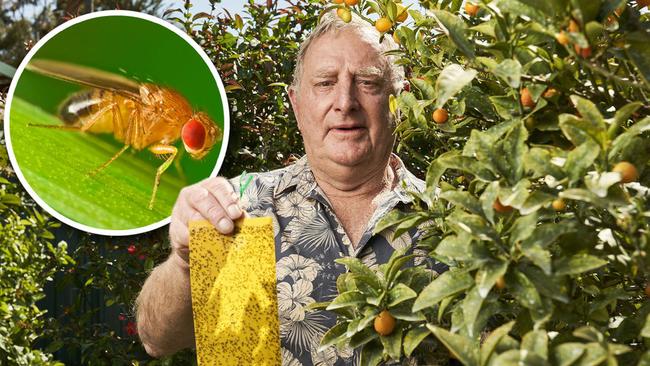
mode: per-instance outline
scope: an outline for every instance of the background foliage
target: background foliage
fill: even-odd
[[[138,237],[115,238],[87,235],[57,223],[26,197],[10,167],[3,141],[2,146],[2,177],[10,180],[10,184],[2,183],[8,193],[7,203],[13,210],[0,209],[2,225],[11,228],[17,217],[34,221],[34,228],[26,232],[18,225],[0,248],[10,247],[20,252],[1,257],[3,265],[0,305],[0,351],[7,349],[7,355],[0,353],[0,365],[35,365],[34,359],[43,359],[42,364],[127,365],[137,364],[160,365],[188,365],[196,363],[193,352],[187,351],[155,361],[146,355],[137,337],[137,327],[132,309],[135,298],[150,270],[165,259],[169,252],[166,228]],[[215,10],[211,13],[193,13],[190,2],[181,3],[180,7],[162,11],[159,0],[146,1],[93,1],[93,10],[121,8],[148,12],[164,18],[184,29],[204,48],[218,69],[227,88],[231,111],[231,137],[228,152],[221,174],[228,176],[238,175],[244,170],[251,171],[275,169],[290,163],[294,157],[302,154],[301,142],[289,106],[284,87],[291,82],[294,54],[305,31],[314,25],[321,4],[299,0],[280,6],[274,0],[263,4],[248,3],[240,15]],[[0,61],[17,66],[31,45],[56,25],[73,16],[86,12],[89,2],[71,1],[47,3],[33,19],[20,17],[29,2],[16,1],[3,4],[0,31]],[[3,98],[10,80],[4,77],[0,82]],[[15,290],[18,286],[29,288],[17,300]],[[60,248],[55,245],[50,249],[45,243],[49,242],[63,241]],[[18,281],[23,276],[34,279]],[[13,198],[16,193],[23,199]]]

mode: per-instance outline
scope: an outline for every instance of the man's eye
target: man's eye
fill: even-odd
[[[334,82],[330,81],[323,81],[316,83],[316,86],[321,87],[325,87],[334,85]]]
[[[360,83],[361,85],[368,86],[373,86],[373,87],[378,85],[378,82],[374,80],[361,80]]]

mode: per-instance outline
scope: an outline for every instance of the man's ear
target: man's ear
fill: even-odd
[[[299,130],[301,126],[299,117],[300,115],[297,98],[298,98],[297,92],[295,86],[290,86],[288,89],[288,93],[290,101],[292,108],[293,111],[297,121],[298,126]]]

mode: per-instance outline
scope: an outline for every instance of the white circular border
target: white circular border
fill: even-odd
[[[77,229],[91,233],[109,236],[124,236],[140,234],[154,230],[170,223],[170,216],[160,221],[140,228],[123,230],[113,230],[101,229],[81,224],[64,216],[52,208],[34,191],[25,178],[20,169],[12,149],[9,124],[13,96],[18,81],[27,64],[39,49],[47,42],[57,34],[66,29],[87,20],[101,17],[114,16],[123,16],[143,19],[160,25],[173,32],[191,45],[203,60],[210,70],[219,90],[223,107],[224,117],[224,129],[221,149],[215,167],[209,176],[214,177],[221,168],[227,150],[230,126],[230,112],[224,87],[220,77],[215,67],[203,49],[197,44],[185,33],[171,24],[159,18],[146,14],[132,11],[120,10],[106,10],[83,15],[66,22],[51,31],[34,45],[20,64],[12,80],[5,105],[4,126],[6,144],[10,160],[21,183],[34,200],[50,214],[62,222]]]

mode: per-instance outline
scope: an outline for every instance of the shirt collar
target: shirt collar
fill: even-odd
[[[274,189],[274,197],[277,198],[284,193],[292,189],[297,189],[302,196],[309,197],[319,193],[320,192],[311,169],[306,154],[292,165],[286,168],[286,172],[282,178],[283,183],[276,185]],[[425,187],[425,183],[408,171],[400,158],[396,154],[391,154],[389,163],[396,173],[398,182],[393,192],[396,198],[403,203],[410,203],[412,199],[408,192],[411,191],[423,192]]]

